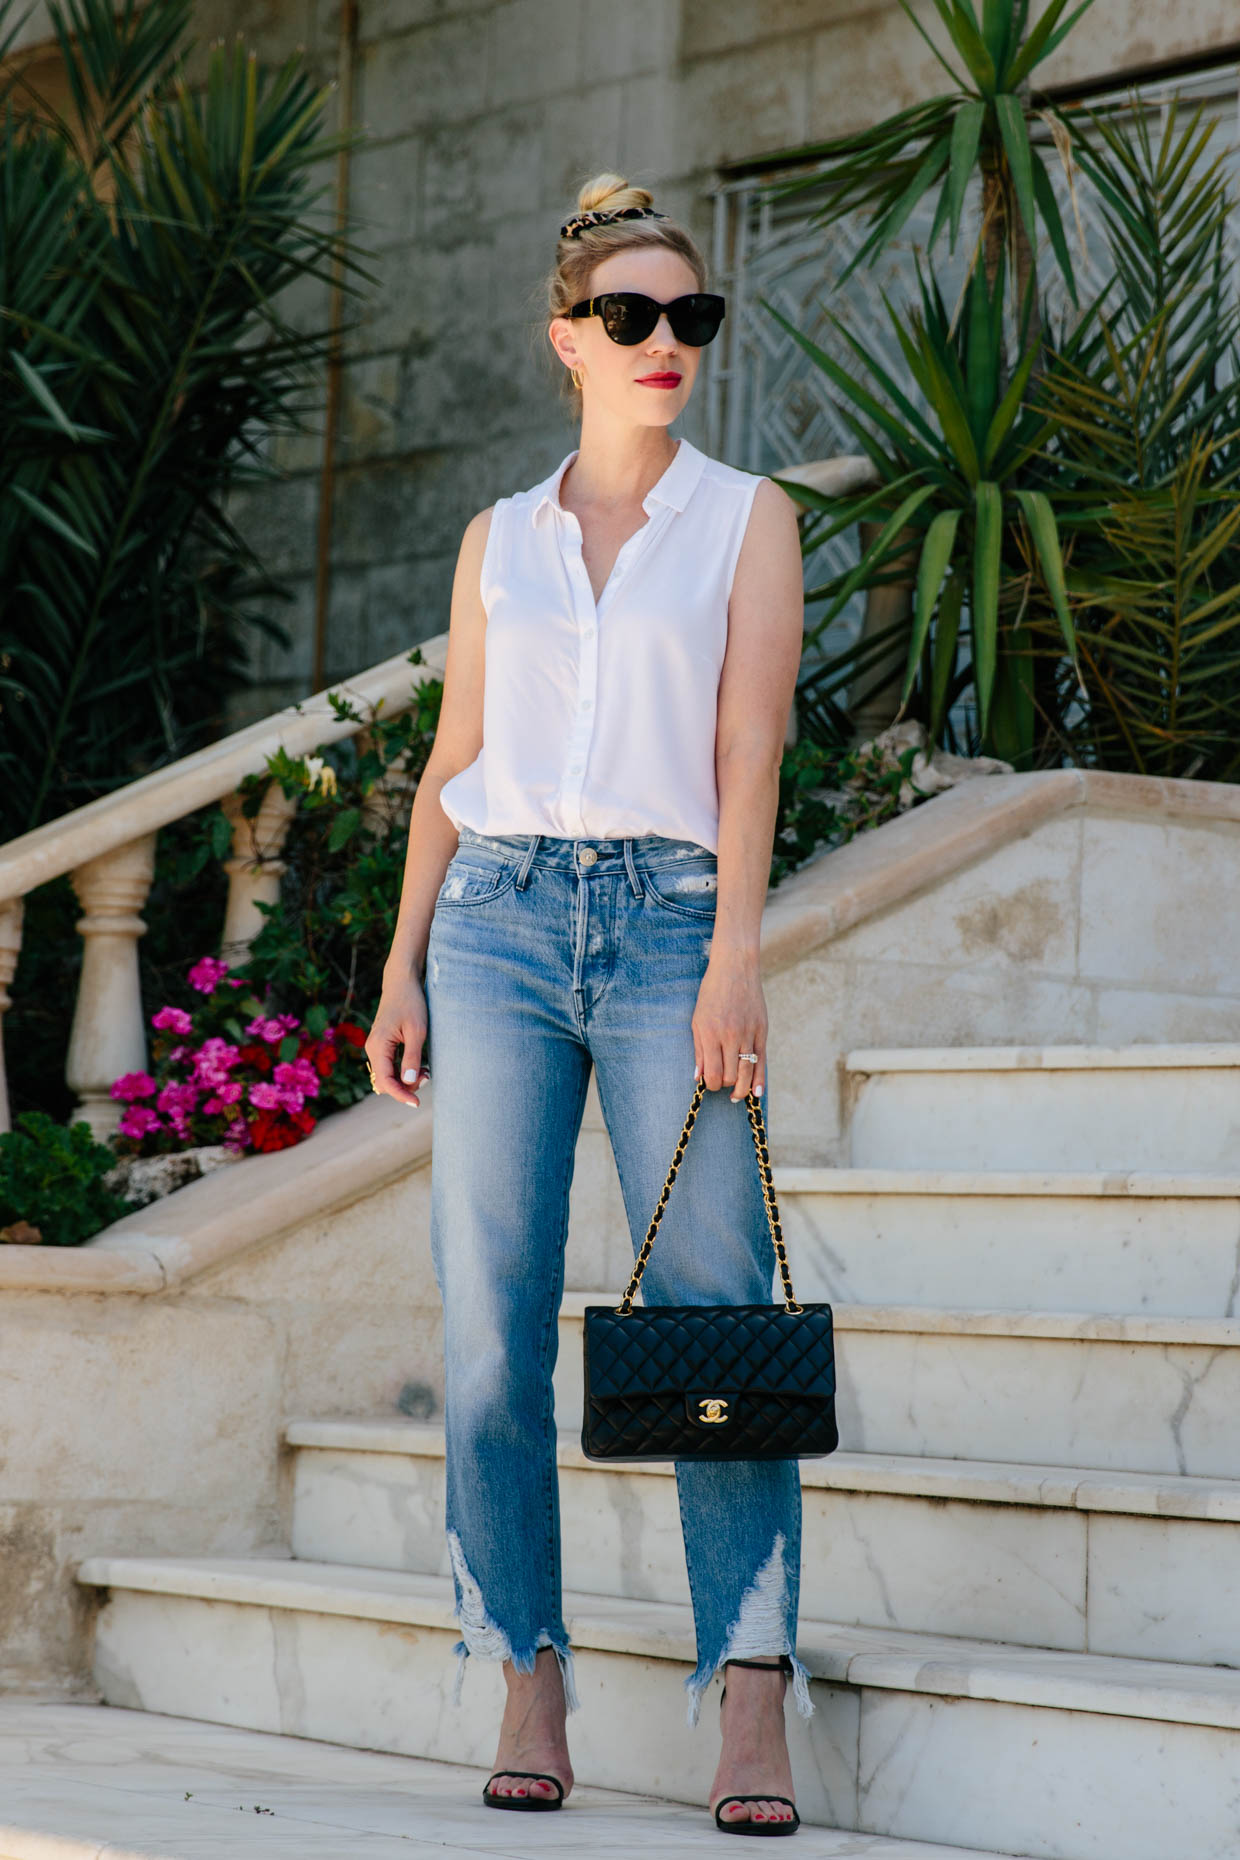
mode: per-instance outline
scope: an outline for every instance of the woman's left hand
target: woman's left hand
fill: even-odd
[[[719,958],[712,955],[701,983],[691,1023],[695,1050],[695,1079],[703,1077],[708,1089],[732,1088],[732,1102],[743,1100],[751,1089],[760,1098],[764,1087],[768,1019],[757,959]],[[756,1062],[738,1057],[743,1053],[757,1054]]]

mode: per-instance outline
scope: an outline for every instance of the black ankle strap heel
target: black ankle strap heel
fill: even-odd
[[[715,1805],[714,1822],[718,1831],[749,1837],[780,1837],[794,1834],[800,1825],[799,1815],[792,1799],[774,1794],[753,1793],[727,1795]],[[725,1822],[720,1819],[723,1807],[736,1803],[751,1804],[761,1801],[778,1803],[793,1809],[790,1820],[772,1822],[735,1821]],[[727,1659],[723,1666],[736,1666],[761,1670],[778,1670],[790,1678],[794,1671],[790,1657],[784,1653],[777,1662],[743,1659]],[[721,1708],[726,1694],[726,1681],[720,1697]]]

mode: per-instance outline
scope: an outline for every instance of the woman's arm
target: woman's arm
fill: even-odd
[[[692,1019],[697,1070],[709,1089],[732,1088],[733,1102],[764,1088],[767,1017],[760,977],[760,927],[769,882],[782,758],[803,643],[803,570],[794,500],[770,479],[757,486],[735,573],[728,610],[728,641],[719,684],[716,741],[716,772],[719,806],[718,889],[711,953]],[[757,1064],[737,1059],[740,1051],[756,1052]]]
[[[429,930],[437,895],[458,842],[457,830],[439,804],[443,784],[473,761],[482,745],[485,615],[480,589],[481,566],[490,527],[492,506],[475,516],[464,531],[454,576],[441,710],[432,749],[413,798],[401,897],[391,947],[384,966],[381,1001],[364,1047],[379,1090],[417,1107],[417,1087],[423,1075],[422,1057],[428,1023],[423,983]],[[402,1082],[395,1056],[403,1046],[401,1070],[411,1082]]]

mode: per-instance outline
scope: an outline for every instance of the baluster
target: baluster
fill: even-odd
[[[150,832],[75,869],[70,878],[84,912],[76,927],[84,942],[83,961],[69,1044],[66,1080],[80,1102],[72,1121],[85,1120],[101,1142],[115,1131],[124,1107],[110,1097],[111,1083],[124,1073],[147,1069],[147,1047],[139,978],[138,940],[148,927],[139,913],[146,900],[154,874],[156,832]]]
[[[242,814],[242,795],[236,791],[222,799],[220,804],[233,828],[232,854],[222,863],[230,879],[220,955],[234,969],[246,960],[250,945],[268,919],[256,906],[278,903],[282,878],[288,866],[280,856],[298,804],[297,797],[288,798],[278,780],[270,781],[259,809],[252,821]]]
[[[3,1018],[12,1001],[7,989],[14,976],[20,951],[24,908],[23,899],[12,899],[0,905],[0,1132],[8,1131],[11,1127],[3,1042]]]

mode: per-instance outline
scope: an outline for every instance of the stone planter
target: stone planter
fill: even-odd
[[[219,1167],[241,1158],[223,1144],[203,1145],[172,1153],[150,1157],[122,1158],[103,1180],[137,1207],[144,1206],[167,1195]]]

